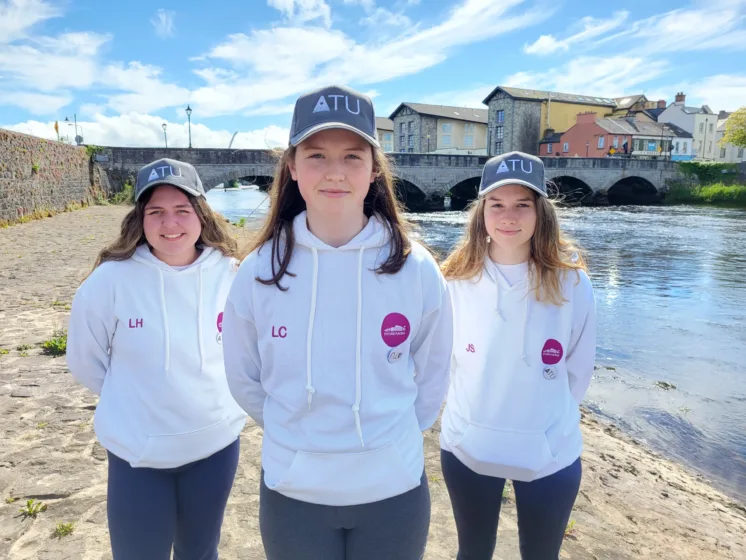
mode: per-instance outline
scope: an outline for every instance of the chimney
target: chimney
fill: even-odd
[[[682,92],[680,92],[676,94],[675,99],[675,103],[683,105],[685,103],[686,95]]]
[[[595,112],[586,112],[582,113],[579,113],[576,120],[577,124],[582,124],[595,123],[597,115]]]
[[[555,130],[551,128],[547,128],[544,133],[544,138],[547,138],[551,136],[555,133]]]
[[[662,99],[657,102],[657,108],[661,109],[665,109],[667,106],[667,104],[665,100]]]

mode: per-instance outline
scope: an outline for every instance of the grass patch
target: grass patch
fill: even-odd
[[[746,185],[726,185],[722,183],[715,183],[703,186],[678,184],[672,186],[666,195],[665,202],[669,204],[708,204],[740,208],[746,208]]]
[[[55,356],[60,356],[66,354],[67,335],[67,331],[63,330],[58,330],[53,333],[52,338],[43,342],[41,345],[45,354]]]
[[[568,524],[566,528],[564,533],[564,537],[566,537],[574,535],[576,531],[576,522],[575,520],[571,520]]]
[[[48,422],[39,422],[36,427],[38,428],[36,429],[42,429],[46,428],[49,424]]]
[[[245,217],[241,217],[236,224],[237,226],[242,228],[245,227],[246,223],[246,219]]]
[[[27,357],[29,356],[28,352],[24,351],[21,351],[19,354],[20,357]]]
[[[5,503],[7,504],[11,504],[17,501],[18,498],[13,496],[8,496],[7,498],[6,496]]]
[[[33,346],[27,344],[23,344],[16,347],[17,352],[18,351],[25,351],[29,350],[33,348]]]
[[[20,508],[19,510],[24,519],[31,517],[30,518],[36,519],[39,513],[45,512],[47,508],[46,504],[44,504],[33,499],[28,499],[25,506]]]
[[[65,523],[60,522],[57,525],[52,537],[60,539],[67,536],[71,535],[74,531],[74,523]]]
[[[128,179],[124,185],[122,190],[114,194],[111,198],[111,203],[118,205],[126,205],[134,203],[134,185]]]
[[[0,348],[0,355],[7,355],[9,352],[9,350],[4,348]]]

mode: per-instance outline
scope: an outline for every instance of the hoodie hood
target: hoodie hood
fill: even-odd
[[[374,215],[369,218],[367,224],[357,235],[344,245],[338,248],[330,246],[322,241],[317,237],[308,229],[307,216],[307,212],[303,211],[294,218],[293,227],[296,243],[309,249],[314,248],[318,250],[339,251],[344,251],[375,248],[384,246],[390,241],[390,235],[386,227],[378,216]]]

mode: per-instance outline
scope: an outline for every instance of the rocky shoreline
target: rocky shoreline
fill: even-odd
[[[0,404],[2,443],[0,447],[0,559],[78,560],[110,559],[106,521],[106,455],[92,431],[92,415],[97,400],[69,376],[64,358],[46,355],[38,346],[67,325],[70,301],[78,284],[89,270],[98,250],[115,236],[127,207],[96,206],[0,230],[0,373]],[[561,557],[569,559],[626,559],[630,558],[735,559],[746,558],[746,508],[715,489],[703,478],[649,450],[586,411],[582,421],[585,440],[583,481]],[[264,558],[258,528],[258,488],[261,430],[250,422],[243,433],[240,466],[225,520],[221,550],[222,558],[256,560]],[[448,497],[439,467],[438,424],[426,434],[426,466],[434,506],[426,560],[455,558],[456,534]],[[495,559],[518,559],[515,506],[510,491],[506,495]],[[30,499],[44,503],[46,510],[25,519],[19,510]],[[247,231],[234,228],[235,234],[248,238]],[[72,522],[70,535],[63,527]]]

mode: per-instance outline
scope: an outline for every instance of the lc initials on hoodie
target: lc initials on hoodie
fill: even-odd
[[[447,386],[452,340],[452,314],[446,283],[431,255],[415,242],[403,268],[396,274],[378,274],[374,270],[388,258],[389,233],[378,217],[371,217],[363,230],[346,245],[333,249],[308,231],[305,211],[294,219],[295,249],[288,269],[294,276],[286,275],[280,283],[287,291],[258,283],[255,278],[271,278],[270,243],[251,254],[242,264],[229,295],[224,317],[224,353],[228,382],[235,399],[264,430],[262,457],[266,486],[286,496],[310,503],[339,506],[369,503],[399,495],[419,486],[424,466],[422,431],[432,426],[439,412]]]
[[[106,449],[135,467],[173,468],[205,458],[235,442],[244,425],[246,416],[231,396],[226,380],[222,357],[222,312],[231,282],[236,275],[236,261],[207,246],[197,260],[187,267],[171,267],[153,256],[146,245],[140,245],[129,260],[104,262],[79,286],[72,304],[67,350],[67,362],[72,375],[82,384],[101,397],[94,416],[94,429],[99,440]]]
[[[561,292],[566,302],[560,306],[537,301],[529,285],[528,263],[524,263],[518,282],[511,283],[487,257],[480,279],[448,281],[454,316],[454,343],[450,386],[442,421],[441,446],[478,474],[520,481],[532,481],[552,474],[570,465],[580,456],[582,449],[579,406],[591,381],[595,359],[595,308],[591,283],[584,271],[568,271],[562,275]]]

